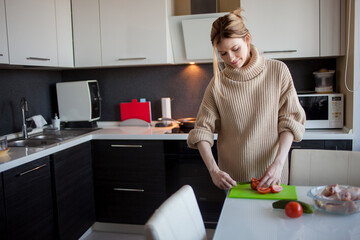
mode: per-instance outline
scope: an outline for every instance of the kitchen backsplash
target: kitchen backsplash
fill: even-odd
[[[120,115],[119,102],[128,102],[132,99],[146,98],[151,104],[153,121],[161,116],[161,97],[169,97],[173,98],[171,106],[173,118],[196,117],[197,112],[207,85],[212,76],[212,64],[200,64],[196,65],[177,65],[107,68],[57,70],[0,69],[0,135],[21,131],[21,118],[20,101],[21,97],[27,98],[30,107],[27,116],[42,114],[49,123],[51,118],[57,111],[57,103],[55,86],[56,82],[94,79],[98,80],[102,100],[102,112],[101,121],[120,121]],[[336,58],[331,59],[315,59],[283,61],[288,65],[294,80],[295,86],[299,92],[313,90],[315,86],[312,73],[321,68],[336,69]]]

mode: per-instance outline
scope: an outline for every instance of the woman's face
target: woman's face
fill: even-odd
[[[249,62],[250,58],[250,53],[249,49],[250,43],[250,35],[248,35],[244,38],[223,38],[217,46],[217,50],[225,63],[234,67],[235,68],[240,68],[244,66]]]

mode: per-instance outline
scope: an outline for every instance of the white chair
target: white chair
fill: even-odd
[[[305,186],[314,186],[334,184],[339,184],[356,186],[360,186],[360,152],[350,151],[328,150],[314,150],[296,149],[292,151],[291,157],[290,174],[290,179],[289,183],[292,185]]]
[[[205,227],[195,196],[193,189],[189,185],[185,185],[165,201],[154,213],[145,226],[145,238],[153,240],[203,240],[207,239]]]

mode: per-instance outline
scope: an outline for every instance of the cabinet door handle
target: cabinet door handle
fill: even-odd
[[[144,60],[147,58],[145,57],[134,57],[132,58],[118,58],[118,61],[135,60]]]
[[[46,61],[50,61],[50,58],[46,58],[36,57],[28,57],[25,59],[30,60],[35,60]]]
[[[42,164],[44,165],[41,165],[32,169],[26,171],[19,174],[21,176],[22,176],[29,173],[40,169],[41,168],[45,167],[47,164]]]
[[[135,189],[121,188],[113,188],[114,191],[119,191],[134,192],[143,192],[146,190],[142,189]]]
[[[263,51],[263,53],[288,53],[297,52],[297,50],[271,50],[267,51]]]
[[[142,145],[120,145],[112,144],[111,147],[118,148],[142,148]]]
[[[0,56],[3,56],[3,54],[0,54]]]

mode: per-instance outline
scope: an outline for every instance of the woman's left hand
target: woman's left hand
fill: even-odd
[[[283,161],[275,159],[274,161],[268,168],[262,177],[260,178],[259,187],[267,187],[273,185],[279,185],[281,182],[281,177],[283,166],[284,165],[280,163],[283,162]]]
[[[269,166],[264,174],[260,179],[259,185],[257,186],[263,187],[267,187],[273,185],[279,185],[281,182],[281,176],[284,164],[287,159],[288,153],[294,138],[292,133],[290,132],[285,131],[280,134],[279,141],[279,145],[277,153],[275,158],[271,165]]]

